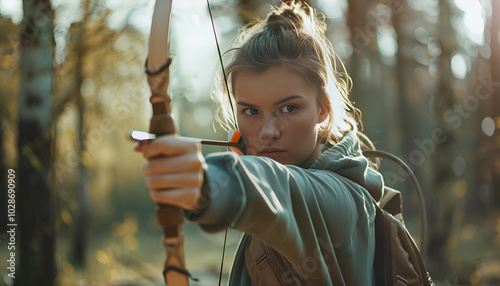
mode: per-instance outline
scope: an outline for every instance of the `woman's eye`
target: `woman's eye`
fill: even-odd
[[[244,112],[246,115],[250,115],[250,116],[258,114],[258,110],[254,108],[248,108],[244,110]]]
[[[282,112],[287,113],[289,113],[294,111],[298,108],[294,105],[288,105],[282,108]]]

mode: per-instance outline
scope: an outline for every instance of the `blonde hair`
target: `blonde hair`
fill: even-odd
[[[226,75],[228,79],[228,87],[221,79],[218,91],[214,93],[214,98],[220,105],[215,119],[226,129],[235,129],[236,124],[233,114],[234,107],[230,104],[227,94],[229,89],[233,94],[233,83],[239,71],[248,70],[262,72],[272,66],[283,65],[301,75],[310,84],[317,87],[318,92],[318,103],[329,105],[330,109],[328,117],[320,127],[318,134],[318,140],[326,146],[334,145],[340,141],[345,133],[349,131],[356,131],[361,142],[366,147],[365,141],[373,149],[373,145],[366,135],[358,131],[358,124],[361,124],[361,111],[354,106],[348,97],[350,89],[350,79],[346,72],[341,60],[337,61],[338,57],[326,35],[326,29],[325,18],[323,14],[319,14],[305,2],[289,1],[289,3],[279,3],[265,20],[257,20],[248,24],[241,29],[235,39],[235,47],[225,53],[232,53],[232,58],[226,69]],[[342,65],[343,73],[337,71],[337,64]]]

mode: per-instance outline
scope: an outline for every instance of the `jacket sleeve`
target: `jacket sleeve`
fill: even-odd
[[[185,212],[187,218],[198,223],[205,231],[214,232],[228,227],[232,227],[257,237],[272,247],[283,253],[294,263],[308,256],[319,255],[325,258],[321,245],[325,244],[324,249],[336,249],[340,251],[348,245],[360,215],[366,215],[366,194],[356,189],[357,185],[331,171],[323,170],[307,170],[296,166],[282,165],[268,158],[252,156],[238,156],[231,153],[221,153],[206,157],[208,167],[205,172],[206,184],[205,190],[210,203],[199,213]],[[327,237],[329,241],[317,241]]]

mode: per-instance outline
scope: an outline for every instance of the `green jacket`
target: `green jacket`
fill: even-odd
[[[245,265],[245,246],[250,234],[259,239],[282,255],[288,262],[292,264],[308,285],[359,285],[374,285],[373,263],[375,246],[374,225],[375,211],[369,192],[382,193],[383,181],[381,174],[368,167],[368,160],[362,156],[359,142],[355,132],[348,132],[339,143],[323,152],[319,158],[305,166],[283,165],[269,158],[253,156],[238,156],[232,153],[220,153],[207,156],[206,160],[208,167],[205,174],[207,187],[205,191],[210,200],[207,206],[199,213],[185,212],[186,218],[196,222],[207,232],[215,232],[230,226],[246,233],[239,245],[232,267],[229,284],[238,286],[253,285]]]

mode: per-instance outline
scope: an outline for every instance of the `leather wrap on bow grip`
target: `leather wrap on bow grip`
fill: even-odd
[[[158,136],[172,134],[176,134],[176,129],[172,118],[170,105],[171,99],[167,94],[167,90],[169,82],[169,66],[172,60],[168,58],[168,62],[157,72],[149,72],[146,68],[147,79],[152,93],[150,100],[153,110],[153,114],[150,123],[150,133],[154,133]],[[180,208],[168,205],[159,204],[156,212],[157,218],[163,232],[163,245],[166,251],[167,256],[164,267],[185,270],[184,248],[183,250],[184,237],[181,231],[181,227],[183,220],[183,216]],[[169,285],[189,285],[188,279],[187,275],[177,271],[164,272],[165,282]]]

